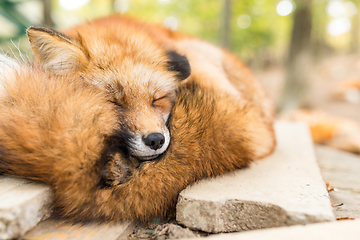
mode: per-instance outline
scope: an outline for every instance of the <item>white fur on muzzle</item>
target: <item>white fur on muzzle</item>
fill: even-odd
[[[163,132],[164,138],[165,136],[165,141],[162,147],[156,150],[152,149],[143,142],[142,136],[137,135],[133,137],[133,138],[130,142],[130,153],[141,160],[146,161],[154,159],[166,151],[169,145],[170,141],[170,134],[168,129],[167,129]]]

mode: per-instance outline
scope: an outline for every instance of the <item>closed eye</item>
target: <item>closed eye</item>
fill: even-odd
[[[153,99],[153,103],[157,101],[161,100],[168,97],[166,94],[165,96],[163,96],[154,100]]]
[[[116,107],[124,108],[124,106],[114,99],[112,98],[110,99],[107,100],[107,101],[115,105],[116,105]]]
[[[107,101],[116,105],[118,105],[118,103],[114,100],[109,100]]]
[[[154,100],[153,99],[152,106],[156,109],[157,109],[164,114],[168,114],[171,110],[173,106],[174,103],[171,98],[167,95],[163,96]]]

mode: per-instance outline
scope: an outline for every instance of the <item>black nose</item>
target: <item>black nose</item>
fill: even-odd
[[[160,133],[151,133],[145,138],[143,138],[143,142],[152,149],[155,150],[156,150],[162,147],[165,141],[165,137]]]

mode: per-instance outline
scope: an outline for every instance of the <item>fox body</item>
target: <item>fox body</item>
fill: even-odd
[[[62,34],[46,28],[31,27],[27,30],[33,52],[38,62],[46,68],[58,74],[75,74],[86,81],[108,91],[113,102],[127,110],[126,121],[133,137],[129,146],[131,154],[142,160],[151,160],[163,153],[167,148],[170,142],[170,135],[166,125],[168,119],[175,100],[175,91],[178,85],[188,82],[194,82],[207,89],[213,89],[232,95],[240,100],[239,105],[252,105],[261,115],[258,121],[262,121],[266,127],[257,141],[261,142],[255,153],[258,158],[268,155],[274,145],[274,140],[272,128],[273,114],[272,106],[263,89],[253,76],[250,70],[235,56],[228,52],[199,39],[155,25],[138,21],[131,18],[119,15],[113,15],[77,26],[66,31]],[[156,140],[146,144],[147,137],[152,133],[164,136],[164,143],[161,148],[156,149]]]
[[[127,219],[145,221],[153,217],[165,216],[175,205],[178,193],[188,185],[202,178],[214,176],[246,166],[252,161],[271,153],[275,145],[272,108],[262,89],[247,67],[233,55],[201,40],[159,27],[116,15],[84,24],[69,30],[64,35],[48,29],[34,27],[29,29],[28,33],[34,54],[45,70],[11,61],[0,62],[6,70],[1,78],[0,115],[0,172],[50,184],[54,191],[54,206],[55,212],[74,221],[114,221]],[[160,133],[165,139],[161,147],[159,142],[147,144],[146,140],[153,133]],[[105,177],[112,187],[104,187],[101,179]],[[167,138],[166,130],[171,134],[171,140]]]
[[[122,123],[126,118],[122,109],[108,101],[104,92],[90,85],[79,84],[79,80],[71,77],[55,76],[44,72],[35,67],[16,63],[5,66],[7,71],[2,77],[2,85],[4,91],[0,99],[0,173],[22,177],[51,185],[54,191],[54,212],[74,221],[114,221],[127,219],[145,221],[152,217],[163,216],[175,206],[178,193],[188,185],[204,177],[210,177],[246,166],[255,158],[255,150],[260,143],[254,141],[264,125],[252,119],[260,118],[259,113],[249,106],[239,106],[233,96],[205,89],[194,83],[189,83],[178,88],[176,103],[172,111],[170,127],[173,136],[169,148],[160,159],[142,162],[139,167],[134,169],[131,176],[127,182],[110,188],[105,188],[100,185],[103,158],[110,153],[127,162],[122,153],[124,137],[121,131],[124,127]]]

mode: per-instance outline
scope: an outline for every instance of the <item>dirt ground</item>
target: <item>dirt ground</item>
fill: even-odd
[[[354,103],[340,99],[336,99],[334,96],[334,92],[338,90],[343,83],[349,80],[360,80],[360,55],[351,54],[353,55],[337,55],[326,58],[317,63],[311,64],[312,66],[309,70],[309,79],[307,79],[309,90],[308,98],[310,107],[316,109],[322,110],[331,115],[342,117],[351,118],[360,122],[360,101]],[[270,97],[276,102],[280,101],[279,100],[285,78],[285,72],[284,68],[278,67],[273,67],[262,71],[254,72],[267,90]]]
[[[154,221],[147,226],[137,226],[127,239],[132,240],[138,239],[151,240],[159,240],[172,239],[189,238],[204,237],[210,235],[203,232],[191,230],[178,224],[175,219],[168,220],[166,223],[160,222],[160,219],[154,219]]]

